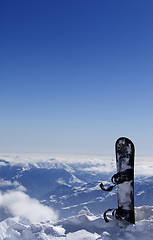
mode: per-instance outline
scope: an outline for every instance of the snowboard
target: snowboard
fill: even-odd
[[[134,145],[131,140],[125,137],[120,137],[116,142],[115,147],[116,155],[116,159],[117,173],[113,175],[112,179],[111,179],[114,184],[112,187],[111,185],[107,190],[101,182],[100,186],[102,190],[107,191],[111,191],[117,184],[118,190],[118,208],[114,210],[112,209],[108,209],[104,214],[104,218],[107,222],[109,221],[107,217],[106,216],[107,211],[109,211],[113,210],[113,216],[121,222],[125,223],[126,224],[135,224],[134,202],[134,158],[135,150]]]

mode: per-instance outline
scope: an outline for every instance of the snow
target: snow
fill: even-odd
[[[49,221],[32,224],[26,220],[22,218],[17,218],[17,217],[5,219],[4,221],[0,222],[0,239],[3,240],[20,240],[18,239],[27,240],[44,240],[42,239],[49,240],[67,240],[71,239],[75,240],[79,239],[80,240],[90,239],[101,240],[113,239],[116,240],[123,239],[127,240],[132,239],[137,239],[141,240],[148,239],[152,239],[153,235],[153,207],[147,206],[144,206],[136,208],[136,225],[130,225],[125,228],[118,228],[115,220],[106,224],[101,214],[100,216],[95,216],[86,208],[76,216],[73,216],[53,223]]]
[[[13,154],[8,155],[0,154],[0,172],[1,176],[0,187],[0,240],[95,240],[137,240],[135,239],[144,240],[144,239],[151,240],[153,237],[153,179],[153,158],[137,158],[135,168],[135,208],[136,224],[120,228],[116,219],[109,214],[110,222],[106,223],[103,218],[103,211],[117,206],[117,188],[109,193],[105,193],[100,190],[99,185],[100,181],[109,182],[111,175],[115,173],[115,165],[112,157],[90,156],[68,156],[64,155],[56,156],[25,155],[17,156]]]
[[[123,205],[123,208],[127,210],[131,210],[129,204],[131,200],[131,195],[129,194],[127,194],[133,192],[132,184],[131,186],[132,180],[130,184],[130,182],[125,182],[122,184],[118,186],[118,191],[120,195],[120,199],[119,203],[122,207]]]

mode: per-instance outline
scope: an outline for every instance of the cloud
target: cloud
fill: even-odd
[[[16,181],[13,181],[13,182],[9,180],[7,180],[1,179],[0,184],[0,188],[4,188],[5,190],[10,187],[16,189],[16,190],[26,192],[27,190],[24,186],[20,184]]]
[[[0,183],[0,187],[11,187],[9,186],[14,187],[16,187],[20,184],[16,181],[14,181],[12,182],[8,180],[1,179]]]
[[[30,198],[28,195],[23,192],[17,191],[10,191],[6,193],[3,193],[5,194],[0,193],[0,204],[1,208],[3,208],[7,210],[11,215],[16,216],[23,217],[27,219],[32,223],[37,223],[39,222],[48,220],[53,221],[57,220],[57,213],[54,212],[54,210],[47,206],[42,205],[38,200]]]

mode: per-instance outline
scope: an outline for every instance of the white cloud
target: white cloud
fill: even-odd
[[[26,192],[27,189],[22,185],[20,185],[17,181],[13,181],[13,182],[9,180],[7,180],[1,179],[0,183],[0,187],[6,188],[9,187],[15,188],[16,190]]]
[[[17,191],[10,191],[4,194],[0,193],[0,205],[8,211],[9,211],[11,215],[16,216],[23,217],[27,219],[32,223],[35,223],[48,220],[54,221],[57,220],[57,215],[50,207],[42,205],[38,200],[30,198],[28,195],[23,192]]]
[[[14,181],[12,182],[7,180],[1,179],[0,183],[0,187],[10,187],[10,186],[14,187],[18,187],[19,185],[20,184],[16,181]]]

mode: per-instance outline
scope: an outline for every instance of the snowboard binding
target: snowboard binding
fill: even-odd
[[[114,185],[112,185],[107,188],[104,187],[103,183],[100,184],[100,188],[104,191],[112,191],[117,184],[118,188],[118,208],[116,209],[108,209],[108,210],[104,212],[104,218],[106,222],[110,222],[107,216],[107,213],[111,211],[113,216],[114,217],[118,220],[123,222],[127,224],[135,224],[134,203],[134,146],[132,142],[128,138],[122,137],[117,140],[116,143],[115,147],[116,151],[116,158],[117,170],[118,172],[112,176],[111,180]]]
[[[103,183],[100,184],[100,188],[105,191],[112,191],[113,188],[117,185],[123,183],[127,181],[131,181],[133,178],[133,169],[128,169],[122,172],[119,172],[113,175],[111,179],[112,183],[114,183],[114,185],[112,185],[106,189],[103,184]]]
[[[119,208],[117,209],[109,209],[105,211],[103,216],[106,223],[108,223],[110,221],[107,215],[108,212],[111,212],[113,217],[117,219],[118,221],[122,222],[126,225],[128,225],[130,223],[135,224],[135,220],[133,215],[133,211],[123,209]]]

